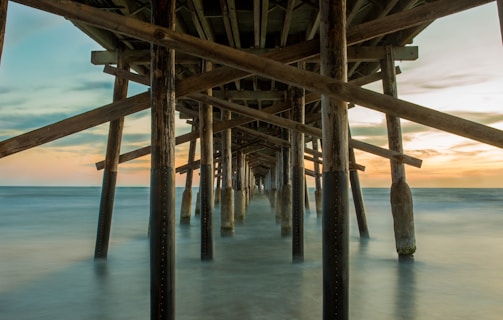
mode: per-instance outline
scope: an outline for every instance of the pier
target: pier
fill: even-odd
[[[372,226],[368,223],[364,196],[360,186],[359,173],[365,170],[365,163],[360,163],[355,150],[388,159],[390,164],[390,223],[393,227],[397,260],[411,260],[416,252],[413,200],[406,172],[408,166],[421,168],[422,160],[407,153],[402,141],[401,118],[498,148],[503,148],[503,131],[425,106],[399,100],[397,75],[402,72],[395,62],[418,60],[418,47],[409,45],[413,39],[437,19],[492,2],[488,0],[407,0],[385,1],[357,0],[286,1],[118,0],[11,0],[18,3],[64,17],[104,49],[90,53],[92,64],[104,66],[103,71],[115,79],[111,103],[0,142],[0,159],[12,155],[102,124],[110,123],[106,152],[96,166],[103,174],[94,256],[97,264],[107,261],[118,171],[120,164],[150,155],[149,237],[151,319],[175,319],[177,287],[175,280],[176,245],[175,228],[191,225],[196,218],[200,227],[199,256],[201,268],[218,260],[214,250],[214,238],[225,238],[225,243],[235,241],[253,214],[269,214],[271,226],[277,226],[278,241],[291,240],[291,263],[302,266],[306,255],[304,227],[307,211],[321,220],[321,315],[323,319],[349,319],[349,220],[353,205],[360,238],[365,242],[372,236]],[[387,148],[352,138],[348,110],[357,106],[385,113]],[[151,112],[151,144],[126,153],[121,153],[121,140],[128,117],[148,108]],[[0,60],[2,49],[9,0],[0,0]],[[176,197],[175,174],[187,176],[183,197]],[[185,165],[175,166],[176,147],[189,149]],[[128,83],[139,83],[149,87],[146,92],[128,96]],[[176,134],[175,123],[176,118],[185,120],[191,129],[187,134]],[[314,207],[310,208],[306,175],[314,180]],[[382,93],[371,91],[361,86],[381,81]],[[194,180],[199,182],[198,195],[192,193]],[[199,159],[195,158],[196,141],[199,141]],[[217,209],[220,229],[214,228]],[[498,8],[502,11],[503,1],[497,0]],[[2,59],[0,68],[10,62]]]

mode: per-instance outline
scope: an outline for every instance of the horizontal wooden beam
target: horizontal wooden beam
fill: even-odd
[[[241,101],[254,100],[281,101],[286,100],[286,92],[281,90],[273,91],[263,91],[259,90],[255,91],[245,90],[213,90],[213,96],[223,99],[228,100],[237,100]]]
[[[365,61],[378,61],[384,59],[386,56],[386,48],[383,46],[376,46],[372,47],[366,46],[351,46],[347,48],[348,62]],[[405,47],[393,47],[394,58],[395,60],[412,61],[418,59],[418,46],[407,46]]]
[[[98,65],[117,64],[117,55],[116,51],[112,50],[98,50],[96,51],[91,51],[91,63],[94,65]],[[130,64],[150,64],[151,60],[151,55],[150,50],[133,50],[129,49],[124,51],[124,60]],[[177,52],[176,55],[176,60],[175,60],[177,64],[201,64],[201,59],[188,55],[182,52]]]
[[[115,67],[109,65],[105,65],[103,72],[118,77],[141,84],[148,86],[150,86],[150,81],[149,77],[145,76],[125,70],[121,70]]]
[[[381,46],[351,46],[347,48],[348,62],[365,61],[379,61],[385,57],[385,47]],[[96,51],[91,51],[91,63],[95,65],[100,65],[117,64],[117,55],[116,51],[110,50],[98,50]],[[150,50],[126,50],[124,53],[124,59],[131,64],[149,64],[151,59]],[[393,47],[394,56],[395,60],[402,60],[409,61],[418,59],[418,46],[407,46],[405,47]],[[199,64],[201,59],[180,52],[176,52],[176,64]],[[239,50],[257,55],[269,54],[277,49],[241,49]],[[316,56],[311,59],[319,60],[319,56]]]

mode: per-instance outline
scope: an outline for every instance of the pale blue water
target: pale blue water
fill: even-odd
[[[118,188],[108,262],[94,263],[93,256],[100,188],[0,187],[0,319],[149,319],[148,211],[149,194],[147,188]],[[413,189],[416,223],[417,252],[413,263],[399,263],[395,253],[388,189],[364,189],[364,195],[371,240],[360,242],[353,211],[351,214],[350,271],[350,319],[503,319],[503,232],[503,189]],[[321,319],[321,222],[314,213],[314,202],[305,218],[305,263],[291,264],[291,240],[280,238],[280,230],[265,198],[256,198],[251,205],[244,225],[237,226],[235,238],[221,239],[219,233],[219,211],[214,212],[215,262],[203,263],[199,261],[199,220],[193,216],[191,227],[176,226],[177,319]],[[183,190],[176,189],[180,199]],[[177,203],[177,218],[181,203]]]

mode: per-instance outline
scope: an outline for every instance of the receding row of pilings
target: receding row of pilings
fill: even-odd
[[[292,262],[302,262],[304,258],[303,220],[305,207],[308,203],[304,163],[304,133],[295,130],[281,129],[281,139],[291,143],[282,146],[276,154],[275,161],[266,175],[253,177],[245,154],[242,150],[232,151],[232,129],[222,131],[220,148],[217,152],[218,160],[214,159],[212,123],[213,112],[211,104],[201,105],[199,115],[192,122],[192,131],[199,131],[201,141],[200,182],[196,213],[201,219],[201,260],[213,260],[213,238],[212,221],[214,204],[219,205],[221,214],[221,236],[231,236],[235,233],[234,224],[244,222],[246,206],[256,183],[259,194],[263,185],[276,215],[276,222],[281,225],[281,236],[292,237]],[[316,214],[323,218],[324,276],[328,282],[324,281],[324,312],[343,319],[347,313],[347,297],[348,193],[350,184],[361,238],[369,238],[362,193],[357,170],[352,164],[356,164],[354,150],[348,146],[349,133],[346,113],[340,114],[343,102],[329,99],[321,103],[332,122],[323,123],[323,140],[310,136],[314,168]],[[151,246],[152,314],[167,312],[165,308],[173,310],[173,293],[165,288],[174,288],[173,268],[174,254],[174,163],[166,162],[168,157],[174,158],[172,146],[165,142],[174,137],[171,121],[166,124],[165,109],[174,99],[170,83],[152,83],[153,110],[151,204]],[[412,202],[403,164],[391,161],[392,177],[391,200],[397,250],[400,255],[412,255],[415,248]],[[103,181],[102,198],[95,254],[96,258],[106,258],[108,242],[123,119],[111,123]],[[292,120],[302,124],[305,117],[305,90],[292,87],[288,93],[289,102],[292,107],[289,116]],[[190,165],[186,171],[187,176],[182,201],[179,223],[189,225],[191,213],[193,169]],[[386,58],[382,62],[384,93],[396,96],[395,70],[392,51],[388,50]],[[387,117],[390,149],[402,153],[399,118]],[[170,57],[171,51],[154,46],[160,56],[153,56],[152,66],[159,64],[167,74],[160,73],[159,77],[166,77],[170,75],[169,67],[157,60]],[[114,93],[114,101],[122,99],[126,96],[127,83],[117,76]],[[188,164],[194,163],[196,143],[192,140],[189,147]],[[222,121],[230,121],[231,112],[222,109]],[[339,70],[329,76],[336,78],[346,71]],[[211,70],[211,64],[206,63],[203,71]],[[327,153],[327,142],[331,141],[332,149]],[[119,63],[118,68],[128,69],[128,65]],[[320,145],[323,145],[323,157],[320,161]],[[331,170],[327,171],[327,163],[332,163]],[[338,128],[326,130],[336,123]],[[328,134],[335,135],[331,140],[326,138]],[[157,90],[165,90],[168,94],[162,94]],[[216,175],[217,189],[213,184]],[[326,71],[335,67],[328,65]],[[323,174],[320,164],[323,160]],[[236,164],[233,171],[233,158]]]

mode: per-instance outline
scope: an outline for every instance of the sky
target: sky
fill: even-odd
[[[113,77],[102,72],[103,67],[90,64],[91,51],[103,49],[65,19],[9,2],[4,48],[0,64],[0,141],[112,102]],[[403,73],[398,76],[398,94],[399,98],[503,130],[503,50],[496,4],[492,3],[471,10],[437,20],[413,40],[412,45],[419,46],[419,60],[399,63]],[[402,120],[404,148],[405,153],[423,160],[422,168],[406,167],[407,181],[411,187],[503,187],[503,150],[410,122]],[[102,172],[95,169],[94,163],[104,158],[109,125],[105,124],[44,145],[0,159],[0,185],[82,186],[101,186]],[[365,108],[357,107],[349,111],[353,138],[387,148],[387,142],[384,115]],[[357,162],[365,166],[365,171],[360,173],[362,187],[388,187],[391,183],[389,161],[360,151],[356,151]],[[126,117],[122,152],[130,151],[150,144],[150,118],[148,110]],[[150,158],[147,156],[119,166],[118,186],[149,186]],[[177,166],[185,163],[187,158],[187,145],[177,146]],[[177,135],[188,132],[190,127],[177,118]],[[148,88],[131,83],[128,95],[143,92]],[[176,174],[177,185],[183,187],[185,176]],[[381,84],[372,84],[369,89],[381,92]]]

